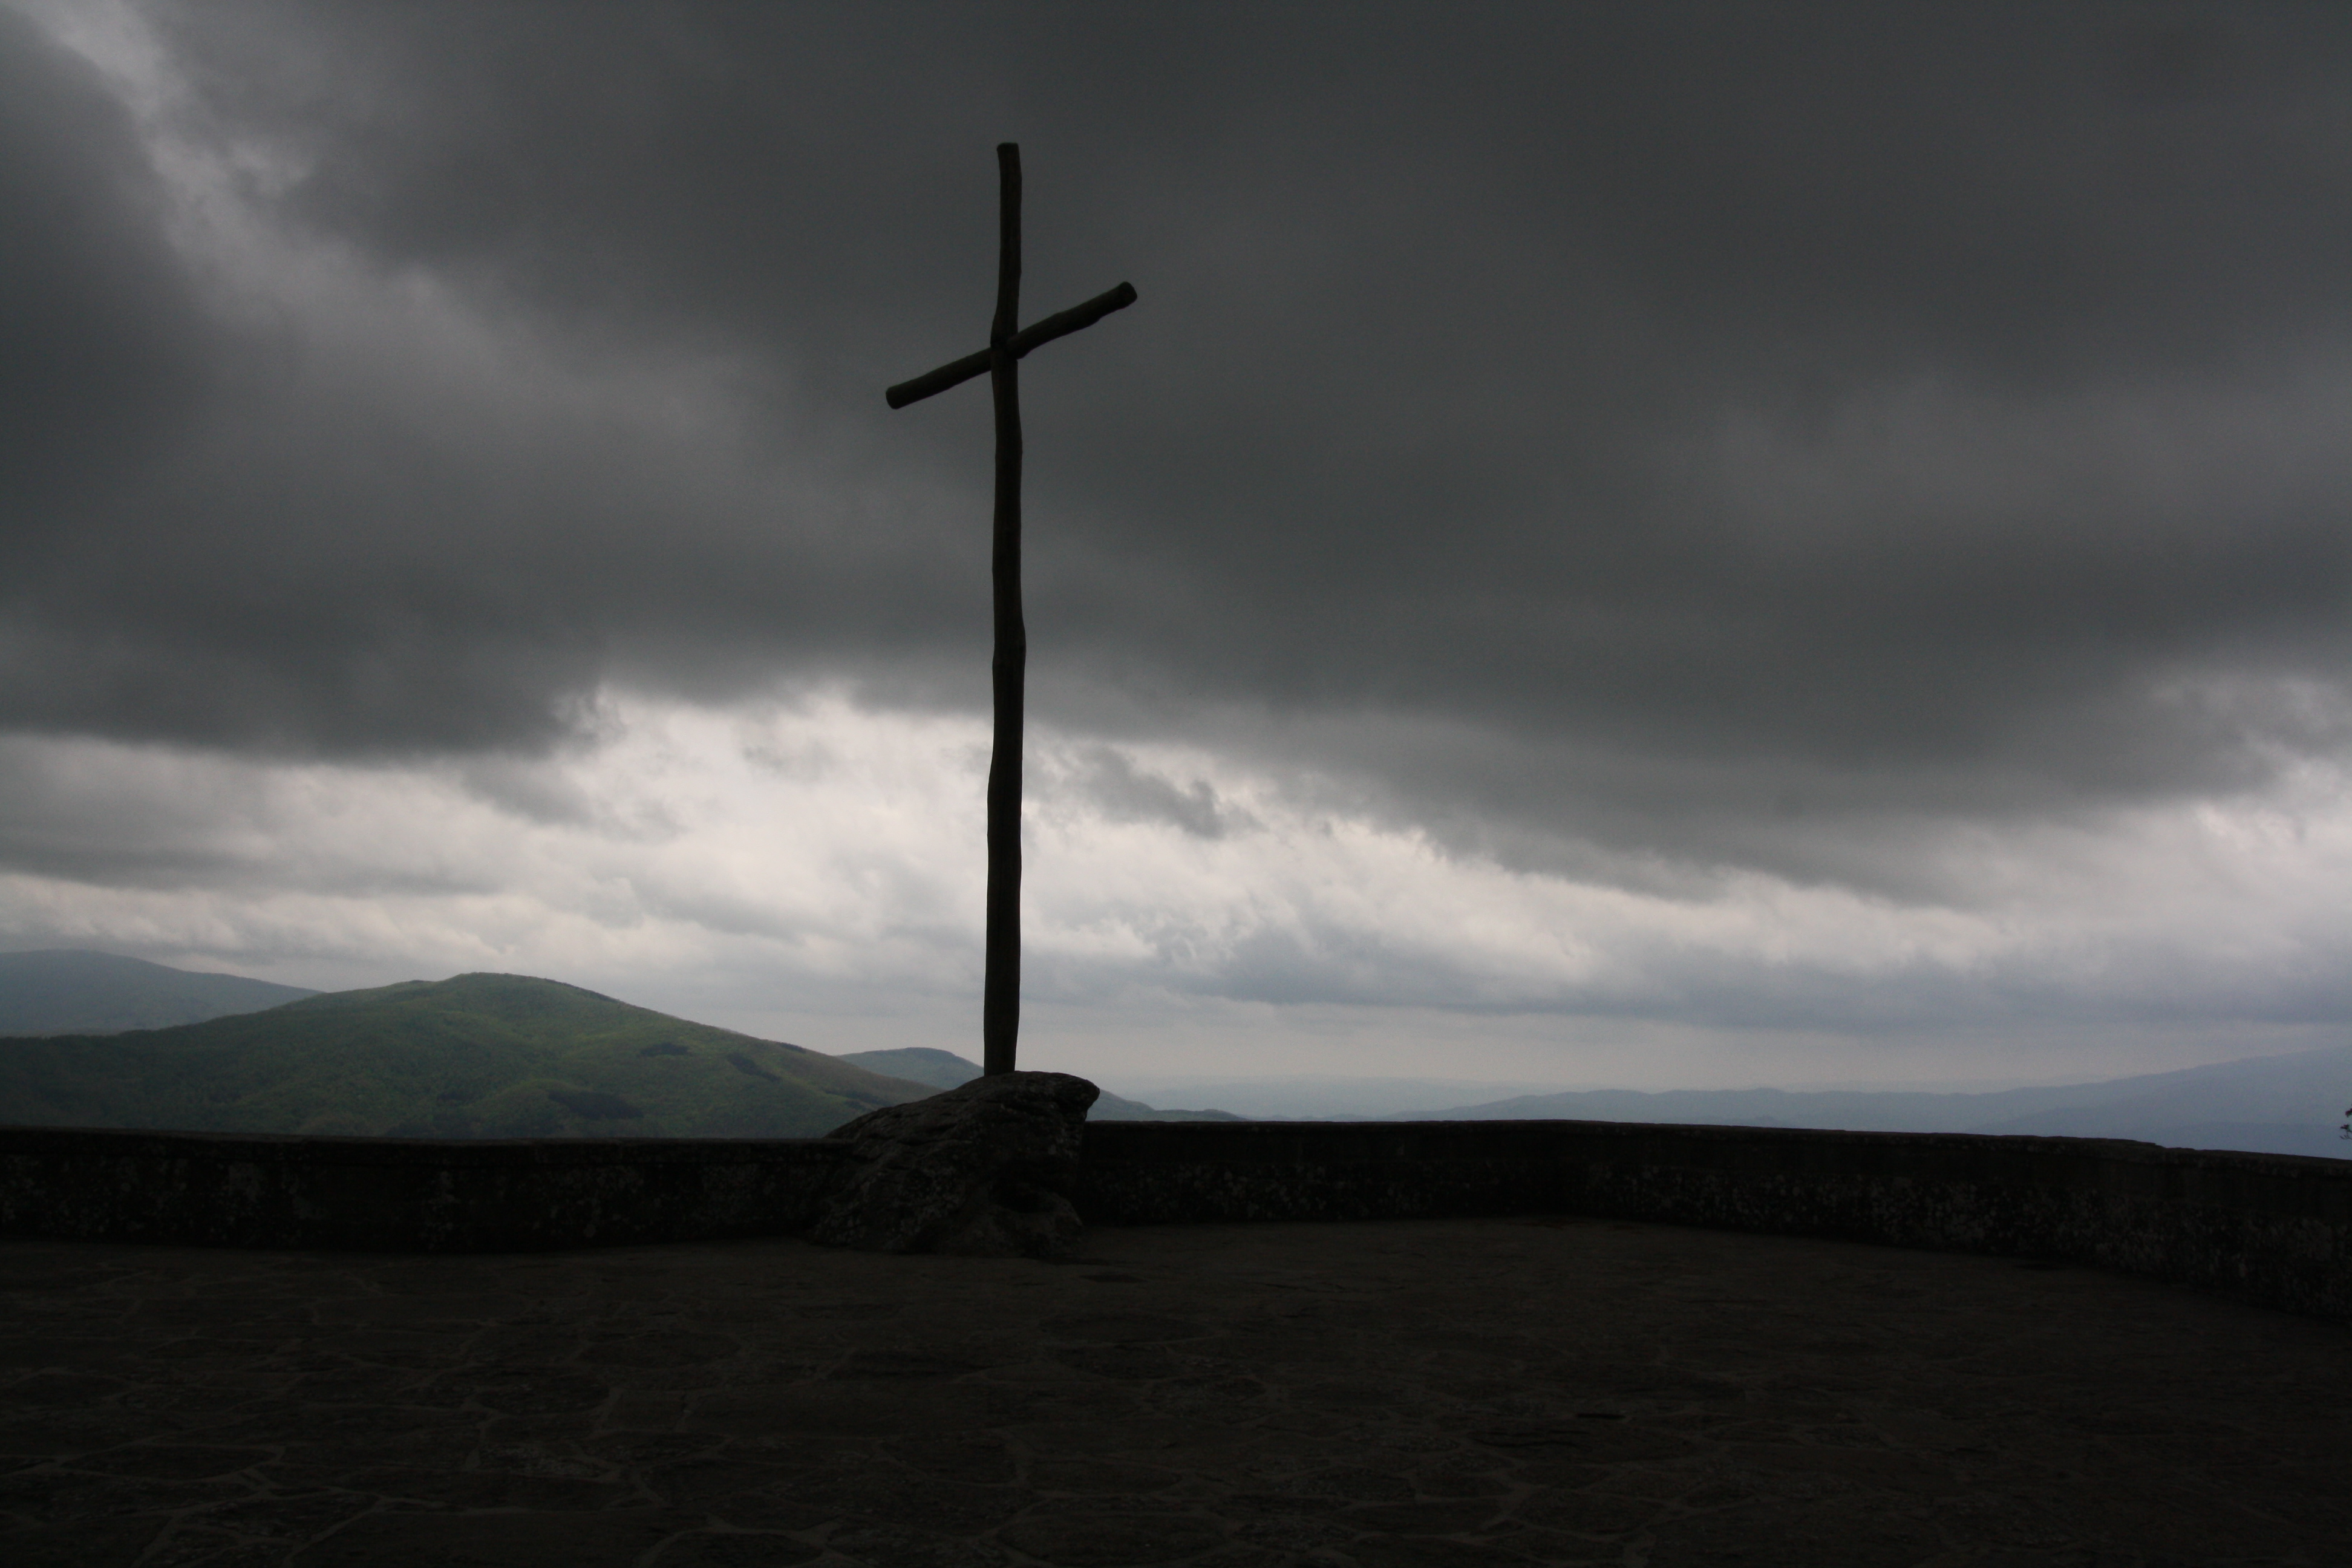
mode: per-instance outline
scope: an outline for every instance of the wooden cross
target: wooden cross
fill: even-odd
[[[995,423],[992,696],[994,730],[987,794],[987,882],[983,1014],[983,1069],[989,1075],[1013,1071],[1018,1022],[1020,831],[1026,639],[1020,582],[1022,440],[1018,402],[1017,362],[1042,344],[1083,329],[1138,299],[1129,282],[1023,330],[1017,327],[1021,258],[1020,237],[1021,174],[1017,143],[998,145],[1000,174],[1000,246],[997,303],[987,348],[887,389],[886,401],[896,410],[987,372],[992,377]]]

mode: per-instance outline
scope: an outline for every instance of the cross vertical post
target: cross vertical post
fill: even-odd
[[[1026,641],[1021,587],[1021,488],[1024,451],[1018,401],[1018,361],[1008,346],[1017,329],[1021,258],[1021,172],[1017,144],[1007,142],[997,148],[1000,174],[1000,237],[998,295],[991,333],[991,373],[995,438],[992,552],[993,642],[992,667],[993,731],[987,788],[985,947],[982,1019],[984,1074],[1013,1071],[1018,1019],[1020,882]]]
[[[984,1073],[992,1075],[1013,1071],[1018,1023],[1022,778],[1026,645],[1021,587],[1021,488],[1024,451],[1018,398],[1018,362],[1035,347],[1088,326],[1136,300],[1136,290],[1127,283],[1023,330],[1019,326],[1022,178],[1018,145],[1009,142],[997,146],[1000,178],[1000,238],[997,300],[987,348],[888,389],[885,400],[895,410],[987,372],[991,378],[996,431],[992,573],[993,601],[992,746],[987,789],[987,892],[982,1027]]]

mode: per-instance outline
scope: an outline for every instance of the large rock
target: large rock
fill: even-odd
[[[1100,1092],[1094,1084],[1070,1074],[1016,1072],[982,1078],[927,1099],[871,1111],[826,1135],[856,1145],[856,1154],[824,1197],[809,1237],[822,1244],[889,1252],[944,1252],[971,1255],[1048,1257],[1067,1254],[1083,1236],[1083,1225],[1066,1195],[1075,1173],[1087,1110]]]

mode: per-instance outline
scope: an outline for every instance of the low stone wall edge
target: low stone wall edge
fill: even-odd
[[[2352,1162],[2168,1148],[2126,1141],[1565,1121],[1412,1123],[1107,1123],[1089,1126],[1076,1202],[1090,1221],[1123,1224],[1551,1212],[2074,1261],[2231,1291],[2314,1315],[2352,1319]]]
[[[1562,1121],[1398,1123],[1089,1122],[1071,1197],[1085,1219],[1105,1225],[1569,1214],[2061,1259],[2231,1291],[2301,1312],[2352,1320],[2352,1162],[2172,1149],[2121,1141]],[[827,1139],[445,1141],[0,1127],[0,1234],[257,1247],[491,1252],[798,1234],[848,1148]]]
[[[846,1150],[823,1140],[568,1140],[447,1141],[163,1132],[106,1129],[0,1128],[0,1234],[253,1247],[449,1251],[509,1251],[790,1234],[808,1225],[818,1191]]]

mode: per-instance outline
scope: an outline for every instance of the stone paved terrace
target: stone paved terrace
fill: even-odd
[[[1531,1563],[1876,1565],[2352,1564],[2352,1328],[2090,1268],[1607,1221],[1500,1219],[1100,1229],[1077,1264],[840,1253],[781,1240],[493,1257],[268,1253],[35,1240],[0,1241],[0,1561],[11,1564],[622,1565],[1289,1564],[1391,1568]]]

